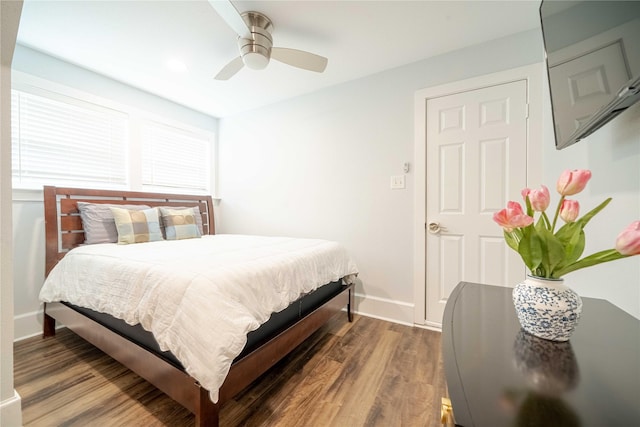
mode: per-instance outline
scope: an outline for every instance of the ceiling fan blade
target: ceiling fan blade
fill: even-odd
[[[308,52],[295,49],[277,47],[273,47],[271,53],[271,58],[295,67],[321,73],[325,70],[328,62],[327,58]]]
[[[208,0],[211,5],[225,22],[241,37],[249,35],[251,32],[250,30],[238,11],[229,0]]]
[[[244,64],[242,59],[243,58],[239,56],[231,61],[226,66],[222,68],[214,78],[217,80],[227,80],[233,76],[239,71],[243,68]]]

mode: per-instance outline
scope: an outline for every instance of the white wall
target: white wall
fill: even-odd
[[[14,73],[23,83],[38,84],[38,79],[44,79],[57,85],[97,97],[106,99],[115,103],[183,123],[193,127],[217,133],[218,125],[217,119],[175,103],[78,67],[23,46],[18,45],[12,66]],[[45,253],[44,230],[44,213],[42,199],[42,191],[22,190],[14,190],[12,207],[13,219],[13,244],[14,310],[15,338],[19,339],[40,334],[42,329],[42,305],[39,301],[38,295],[44,279],[44,261]],[[15,71],[28,74],[26,76],[16,73]]]
[[[414,174],[408,173],[406,190],[390,190],[390,175],[401,175],[403,162],[413,162],[414,136],[414,94],[419,89],[539,62],[542,58],[542,43],[539,31],[532,31],[443,55],[250,112],[222,119],[220,124],[219,145],[220,233],[251,233],[317,237],[341,241],[354,257],[359,267],[361,283],[357,288],[357,310],[363,313],[404,323],[413,323],[413,226]]]
[[[42,330],[42,305],[39,301],[38,295],[44,279],[45,248],[44,229],[44,212],[41,192],[28,192],[14,191],[13,198],[13,246],[14,260],[13,265],[14,287],[14,324],[16,340],[40,334]]]
[[[12,243],[11,180],[11,156],[10,111],[11,65],[22,6],[22,1],[0,1],[0,8],[0,191],[0,350],[0,425],[9,427],[22,425],[21,408],[21,400],[14,388],[13,371],[13,341],[14,335],[13,326],[14,322],[13,317],[13,271],[12,267],[13,255]]]

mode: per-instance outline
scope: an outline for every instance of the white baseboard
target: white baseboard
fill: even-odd
[[[14,389],[14,395],[11,397],[0,402],[0,425],[4,427],[18,427],[22,426],[21,398],[18,393]]]
[[[14,317],[14,341],[18,341],[42,334],[43,322],[43,310],[21,314]]]
[[[421,324],[415,323],[414,326],[420,328],[430,330],[437,332],[442,332],[442,325],[440,324],[431,323],[427,322],[426,324]]]
[[[414,326],[414,304],[372,296],[363,295],[356,293],[354,300],[355,307],[354,312],[361,315],[400,324],[410,326]]]
[[[414,304],[378,297],[364,295],[356,293],[354,300],[354,312],[361,315],[400,324],[410,326],[414,326]],[[14,317],[14,340],[18,341],[42,334],[43,316],[43,310],[22,314]]]

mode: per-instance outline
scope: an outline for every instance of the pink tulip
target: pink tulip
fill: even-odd
[[[591,177],[591,170],[579,170],[565,170],[560,176],[557,182],[557,192],[563,196],[568,196],[576,194],[582,191]]]
[[[578,201],[565,199],[562,204],[559,215],[565,222],[570,223],[575,221],[579,214],[579,210],[580,206]]]
[[[534,211],[543,212],[546,210],[549,205],[550,201],[550,194],[548,189],[546,186],[542,185],[540,189],[534,190],[527,188],[523,189],[521,193],[524,199],[529,198],[531,205]]]
[[[636,255],[640,254],[640,221],[634,221],[618,235],[615,246],[616,250],[623,255]]]
[[[496,223],[505,229],[505,231],[510,232],[515,228],[520,228],[525,227],[533,223],[534,219],[531,217],[525,214],[520,204],[511,200],[505,209],[494,213],[493,218]]]

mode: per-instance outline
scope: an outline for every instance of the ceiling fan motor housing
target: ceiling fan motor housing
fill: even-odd
[[[272,58],[287,65],[302,69],[322,73],[327,65],[327,58],[308,52],[296,49],[280,47],[273,47],[272,31],[273,25],[270,19],[261,13],[253,11],[239,13],[230,1],[209,0],[221,17],[225,20],[238,36],[237,41],[241,55],[235,58],[221,69],[215,77],[216,80],[227,80],[233,76],[245,66],[255,70],[260,70],[266,68]]]
[[[273,25],[269,18],[258,12],[251,11],[240,14],[250,29],[250,34],[245,37],[239,37],[238,42],[243,62],[247,67],[256,70],[264,69],[268,64],[270,59],[273,43],[271,35]]]

